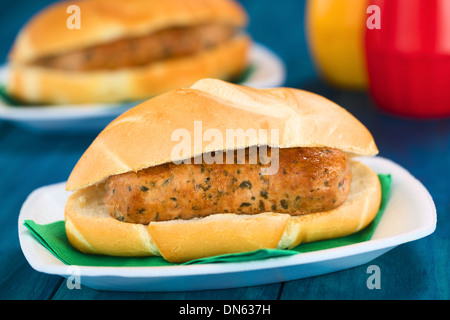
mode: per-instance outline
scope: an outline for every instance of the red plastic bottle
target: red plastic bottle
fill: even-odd
[[[420,118],[436,118],[450,116],[450,0],[370,0],[368,5],[377,5],[380,10],[380,29],[367,29],[365,38],[365,42],[370,92],[374,100],[381,109],[399,115]]]

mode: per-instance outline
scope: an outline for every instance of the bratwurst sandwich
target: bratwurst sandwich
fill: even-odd
[[[9,77],[6,88],[8,93],[17,100],[29,103],[47,103],[51,104],[109,102],[141,100],[178,87],[187,86],[204,77],[213,77],[228,80],[238,77],[247,68],[248,52],[251,41],[244,31],[248,20],[247,14],[241,5],[233,0],[129,0],[125,1],[81,0],[73,3],[64,1],[53,4],[35,15],[20,31],[9,56]],[[78,20],[78,27],[71,27],[71,20]],[[71,17],[70,8],[74,10]]]
[[[372,169],[354,160],[355,156],[375,156],[378,151],[371,134],[361,123],[342,108],[322,97],[302,90],[285,88],[259,90],[212,79],[204,79],[185,89],[176,89],[144,102],[120,116],[102,131],[78,162],[68,180],[67,189],[74,192],[68,200],[65,211],[67,237],[74,247],[85,253],[125,256],[161,255],[170,262],[182,262],[197,258],[221,254],[251,251],[262,248],[292,248],[302,243],[344,236],[361,230],[373,220],[381,201],[381,189],[378,177]]]

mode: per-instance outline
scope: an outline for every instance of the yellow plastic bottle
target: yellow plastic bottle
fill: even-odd
[[[367,0],[308,0],[306,11],[306,28],[309,50],[319,72],[326,82],[341,89],[352,89],[356,90],[365,89],[367,85],[367,75],[364,48],[364,36],[367,16],[366,12],[368,4]]]

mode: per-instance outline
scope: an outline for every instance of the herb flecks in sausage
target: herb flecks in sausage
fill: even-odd
[[[265,207],[264,202],[265,201],[261,200],[259,202],[259,209],[261,212],[265,212]]]
[[[164,181],[164,184],[163,182],[162,187],[166,187],[174,178],[174,176],[171,176],[171,177]]]
[[[252,185],[250,181],[248,180],[243,181],[240,185],[239,184],[240,189],[246,189],[244,188],[252,189]]]
[[[177,165],[172,163],[168,163],[135,172],[126,173],[110,177],[107,181],[104,202],[110,215],[121,221],[146,224],[155,220],[155,213],[158,212],[158,220],[189,219],[220,213],[255,214],[268,211],[298,215],[329,210],[341,204],[347,197],[350,187],[351,177],[349,160],[344,153],[338,150],[326,148],[292,148],[279,150],[279,169],[275,175],[263,175],[261,169],[269,167],[270,163],[263,164],[259,157],[256,164],[239,164],[235,162],[229,165],[225,161],[221,164],[194,163]]]

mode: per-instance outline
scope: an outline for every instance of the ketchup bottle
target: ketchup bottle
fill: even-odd
[[[365,38],[365,48],[369,82],[369,92],[376,103],[381,109],[397,115],[419,118],[436,118],[450,116],[450,0],[369,0],[369,5],[378,6],[380,15],[379,28],[367,28]]]

